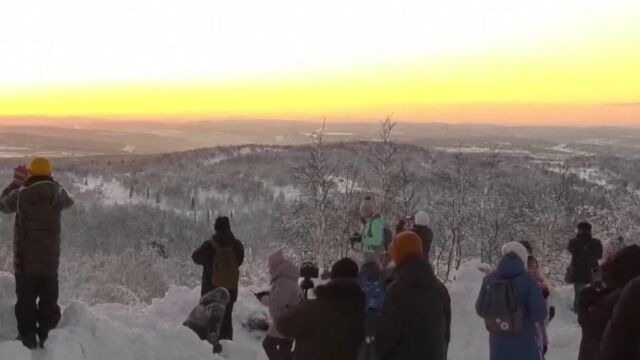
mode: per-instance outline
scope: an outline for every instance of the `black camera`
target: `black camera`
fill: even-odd
[[[305,279],[314,279],[319,278],[319,269],[318,267],[315,263],[309,261],[302,263],[300,270],[300,277],[301,277]]]
[[[303,292],[304,300],[308,299],[308,290],[315,288],[315,284],[313,280],[319,278],[319,270],[318,266],[314,263],[309,261],[303,263],[300,269],[300,277],[304,278],[300,285]]]

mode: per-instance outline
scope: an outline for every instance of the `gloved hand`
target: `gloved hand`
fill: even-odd
[[[549,322],[550,322],[554,319],[556,311],[554,306],[551,306],[549,310]]]
[[[23,165],[21,165],[14,168],[14,170],[13,179],[11,184],[17,187],[23,186],[25,182],[29,176],[29,173],[27,167]]]
[[[357,243],[360,243],[362,239],[361,238],[361,234],[356,232],[357,233],[353,233],[350,237],[349,240],[352,246]]]
[[[270,295],[270,292],[268,291],[262,291],[255,294],[255,295],[258,300],[258,301],[262,302],[263,298]]]

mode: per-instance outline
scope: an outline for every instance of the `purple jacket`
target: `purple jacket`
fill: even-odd
[[[299,274],[299,268],[289,260],[284,257],[282,251],[278,251],[268,257],[269,271],[271,278],[271,290],[269,296],[264,296],[261,303],[268,307],[270,316],[272,321],[268,331],[268,336],[279,338],[284,338],[277,330],[274,324],[276,320],[293,307],[299,304],[301,299],[301,291],[298,284]]]

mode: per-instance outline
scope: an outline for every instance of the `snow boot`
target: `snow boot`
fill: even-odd
[[[28,334],[24,335],[19,335],[16,339],[16,340],[21,341],[23,345],[27,348],[31,350],[37,349],[38,347],[38,343],[35,334]]]
[[[44,348],[44,345],[48,338],[48,334],[39,334],[38,337],[38,344],[40,348]]]

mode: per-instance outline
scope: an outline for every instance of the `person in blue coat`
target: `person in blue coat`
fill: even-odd
[[[512,242],[504,245],[502,249],[503,257],[499,260],[496,270],[485,277],[476,305],[477,314],[482,316],[482,301],[485,297],[487,290],[498,280],[507,279],[512,281],[517,299],[524,313],[523,331],[513,334],[490,332],[490,360],[542,360],[543,356],[540,352],[536,338],[538,334],[535,323],[543,323],[547,316],[545,301],[537,283],[527,271],[525,264],[528,256],[527,249],[521,244],[517,242]]]

